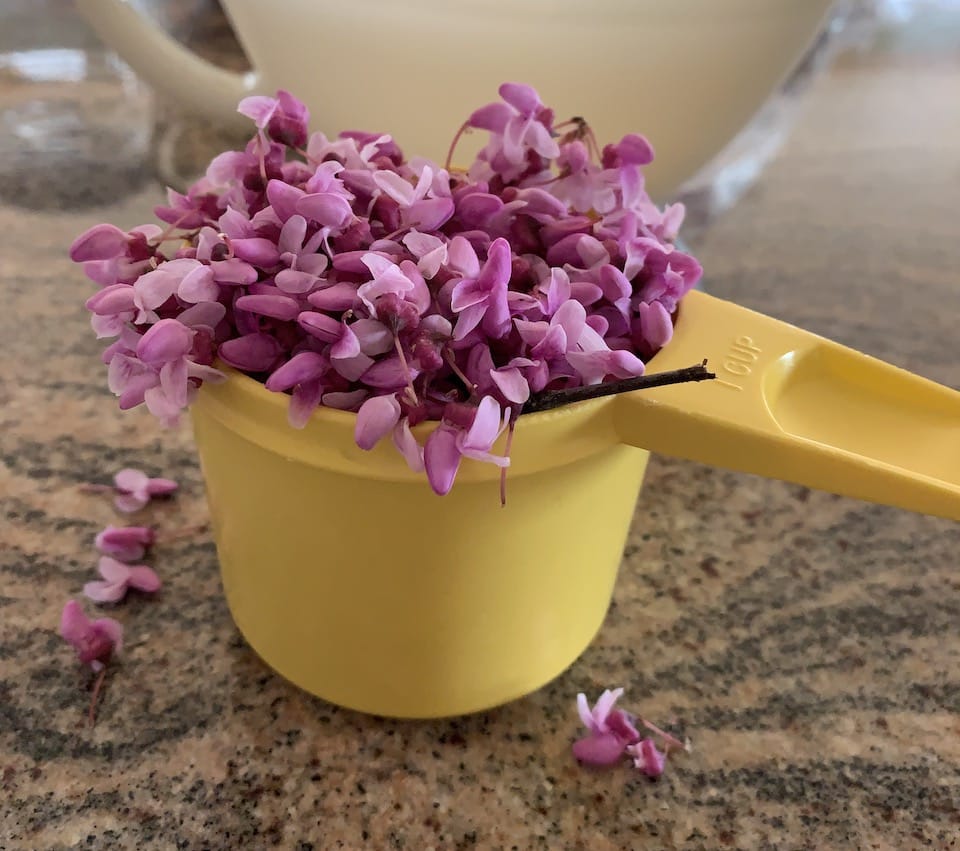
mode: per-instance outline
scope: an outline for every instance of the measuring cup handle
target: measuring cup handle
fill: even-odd
[[[848,496],[960,520],[960,393],[788,324],[699,292],[690,292],[682,302],[673,340],[652,361],[658,371],[683,367],[707,358],[716,380],[645,389],[617,397],[614,415],[617,432],[623,442],[661,453],[731,469],[789,481]]]
[[[130,3],[123,0],[76,0],[77,8],[105,43],[114,50],[150,84],[182,105],[204,116],[215,114],[220,121],[245,126],[249,123],[236,112],[238,102],[257,88],[259,76],[254,72],[240,74],[217,67],[184,47],[141,15]]]

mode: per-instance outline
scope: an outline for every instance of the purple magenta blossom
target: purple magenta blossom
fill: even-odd
[[[115,503],[117,509],[123,512],[130,513],[140,510],[147,505],[152,498],[171,495],[178,487],[177,482],[164,478],[151,478],[141,471],[133,468],[124,468],[114,475],[114,485],[117,492]]]
[[[490,104],[474,112],[467,122],[471,127],[491,131],[490,141],[477,158],[487,168],[476,169],[476,174],[492,173],[507,181],[515,180],[529,170],[529,154],[537,155],[545,160],[555,159],[559,154],[559,147],[552,134],[552,113],[543,106],[536,91],[529,86],[516,83],[505,83],[498,89],[503,102]]]
[[[493,454],[492,447],[507,426],[509,413],[501,417],[501,407],[492,396],[485,396],[477,407],[468,412],[461,410],[450,411],[450,405],[444,420],[427,439],[424,448],[424,463],[429,482],[436,493],[443,496],[451,489],[463,458],[492,463],[502,467],[509,466],[509,458]],[[445,418],[451,413],[459,416],[449,419]]]
[[[152,569],[144,565],[131,565],[105,555],[100,558],[98,569],[103,579],[86,583],[83,589],[84,595],[97,603],[116,603],[123,599],[129,589],[134,589],[147,593],[156,592],[161,586],[160,580]]]
[[[79,661],[89,666],[96,672],[102,671],[113,655],[118,654],[122,648],[123,627],[116,620],[109,618],[102,618],[91,621],[85,614],[79,604],[74,600],[69,600],[62,609],[60,635],[75,648]]]
[[[288,394],[290,424],[305,427],[318,404],[357,414],[356,442],[366,450],[386,437],[439,494],[449,490],[464,459],[506,465],[491,447],[531,397],[547,388],[568,388],[643,374],[645,360],[670,341],[678,303],[702,275],[698,262],[673,244],[684,213],[682,205],[657,208],[645,190],[643,168],[654,158],[651,144],[635,133],[602,148],[583,119],[558,122],[533,88],[509,82],[499,88],[500,99],[471,113],[463,127],[488,133],[485,146],[467,171],[405,155],[387,134],[348,131],[335,138],[307,133],[308,110],[288,92],[245,98],[238,108],[257,128],[246,148],[217,155],[198,181],[154,210],[165,226],[143,225],[125,231],[108,223],[90,228],[73,242],[69,253],[98,288],[86,301],[95,335],[103,339],[108,384],[122,410],[143,404],[165,424],[175,424],[203,383],[223,380],[217,361],[258,378],[270,391]],[[140,507],[150,496],[139,478],[122,495],[124,506]],[[105,536],[104,547],[118,547],[128,559],[138,544]]]
[[[474,277],[464,278],[457,283],[451,294],[451,308],[458,316],[454,334],[455,339],[462,339],[471,331],[482,323],[483,330],[488,336],[501,338],[510,328],[510,315],[507,298],[508,286],[512,273],[510,245],[504,238],[493,241],[486,260]]]
[[[131,563],[143,557],[147,549],[154,544],[155,536],[154,532],[151,528],[142,526],[118,527],[110,525],[97,534],[95,541],[95,547],[104,555],[109,556],[126,563]]]
[[[240,113],[253,119],[258,128],[267,132],[271,138],[286,145],[301,147],[306,143],[309,114],[305,106],[288,92],[279,90],[276,99],[264,96],[251,96],[242,100],[237,109]]]
[[[615,708],[616,701],[622,696],[624,690],[619,688],[614,690],[605,690],[591,710],[585,694],[581,693],[577,695],[577,708],[581,720],[588,731],[588,735],[574,743],[573,750],[574,756],[583,763],[598,766],[605,766],[614,764],[620,760],[626,751],[627,746],[639,740],[640,735],[633,724],[633,720],[627,713]]]

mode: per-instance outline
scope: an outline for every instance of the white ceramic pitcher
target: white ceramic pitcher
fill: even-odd
[[[666,198],[731,139],[797,63],[824,23],[832,0],[352,0],[335,3],[322,0],[221,0],[255,71],[241,75],[219,69],[184,48],[137,12],[128,0],[77,0],[77,5],[103,39],[156,88],[196,111],[232,121],[239,98],[254,92],[272,94],[278,87],[290,90],[310,106],[313,127],[332,135],[347,128],[392,133],[406,152],[443,160],[451,138],[472,109],[496,99],[497,85],[506,80],[531,83],[562,120],[580,114],[588,120],[601,142],[614,141],[627,132],[642,132],[653,142],[659,156],[648,172],[648,187],[655,197]]]

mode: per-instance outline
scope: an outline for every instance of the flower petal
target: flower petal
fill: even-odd
[[[485,396],[478,406],[472,424],[460,442],[462,448],[489,452],[501,431],[501,409],[499,404],[493,396]]]
[[[626,745],[615,736],[607,733],[601,733],[588,736],[577,741],[572,747],[573,753],[576,759],[584,764],[601,767],[611,766],[619,762],[626,750]]]
[[[207,265],[201,265],[186,274],[180,282],[177,291],[178,298],[193,304],[203,302],[216,302],[219,296],[220,290],[214,279],[213,269]],[[182,315],[178,318],[182,319]]]
[[[279,263],[280,255],[276,243],[263,237],[250,237],[231,240],[230,244],[235,256],[241,260],[262,268],[271,268]]]
[[[373,178],[376,185],[382,192],[402,206],[409,206],[414,202],[415,198],[413,185],[401,175],[393,171],[385,170],[379,170],[373,173]]]
[[[474,111],[470,116],[467,122],[469,126],[499,134],[502,134],[507,123],[514,114],[507,104],[499,102],[489,104]]]
[[[160,589],[161,585],[161,581],[155,572],[150,567],[142,565],[138,565],[130,568],[130,575],[128,581],[128,586],[146,593],[153,593]]]
[[[80,644],[89,633],[91,624],[79,603],[74,600],[69,600],[64,606],[61,616],[60,633],[65,640],[74,645]]]
[[[328,287],[310,293],[307,297],[308,302],[319,309],[337,312],[349,309],[355,305],[359,299],[356,285],[345,282],[340,282]]]
[[[497,91],[504,101],[526,117],[532,116],[542,105],[539,95],[533,87],[526,84],[510,82],[502,83]]]
[[[582,722],[587,729],[592,732],[596,731],[596,725],[585,693],[578,693],[576,702],[579,716]]]
[[[178,483],[170,479],[157,477],[149,479],[147,486],[148,493],[152,496],[164,496],[174,492],[179,488]]]
[[[319,379],[315,379],[300,383],[293,390],[288,409],[288,420],[291,426],[298,429],[304,428],[309,421],[313,413],[320,403],[324,389]]]
[[[125,583],[129,577],[130,568],[125,564],[109,556],[102,556],[99,561],[98,567],[98,571],[103,578],[109,583]]]
[[[393,443],[404,457],[410,469],[417,473],[424,471],[424,451],[413,434],[407,417],[403,417],[397,424],[393,431]]]
[[[637,744],[632,746],[627,749],[634,759],[634,765],[650,778],[659,778],[663,773],[666,762],[666,755],[658,750],[654,741],[647,737]]]
[[[139,494],[126,493],[116,495],[114,500],[114,504],[117,510],[124,513],[133,513],[142,509],[146,505],[149,500],[147,496]]]
[[[200,301],[179,314],[177,318],[185,326],[192,328],[199,326],[204,326],[214,329],[226,315],[226,307],[218,301]]]
[[[83,587],[83,594],[90,599],[99,603],[113,603],[121,601],[125,595],[127,588],[126,583],[122,582],[94,581],[86,583]]]
[[[268,334],[258,332],[244,335],[236,338],[229,339],[220,344],[218,354],[227,364],[241,370],[251,372],[262,372],[268,370],[276,361],[281,352],[280,344],[274,337]]]
[[[91,624],[92,629],[106,637],[113,646],[113,652],[118,653],[122,650],[123,642],[123,628],[121,624],[112,618],[99,618],[94,620]]]
[[[293,294],[301,294],[309,292],[320,283],[318,276],[306,271],[291,269],[284,269],[277,273],[274,279],[277,288],[286,293]]]
[[[401,410],[399,403],[394,395],[382,395],[369,398],[362,404],[357,414],[355,429],[355,441],[362,450],[370,450],[387,434],[392,431],[399,421]]]
[[[109,224],[98,224],[87,230],[76,239],[71,246],[69,253],[71,260],[75,262],[98,261],[109,260],[125,253],[129,236],[118,228]]]
[[[149,328],[139,341],[136,352],[139,359],[150,366],[158,367],[185,356],[191,349],[195,332],[177,320],[171,318],[161,320]]]
[[[277,294],[251,294],[240,296],[234,303],[236,308],[249,311],[260,315],[278,319],[282,321],[290,321],[297,318],[300,311],[300,305],[298,301],[285,295]]]
[[[462,457],[457,444],[457,430],[441,425],[434,430],[427,439],[424,448],[424,465],[431,488],[439,495],[448,494],[453,485],[460,465]]]
[[[595,704],[593,712],[594,717],[598,725],[601,729],[606,730],[606,722],[609,714],[617,701],[624,692],[623,687],[612,690],[605,690]]]
[[[118,490],[126,492],[135,492],[142,491],[145,493],[149,478],[144,472],[134,468],[124,468],[117,472],[114,477],[114,485]]]
[[[274,98],[266,96],[255,95],[243,98],[237,108],[238,112],[252,119],[259,129],[264,129],[278,106],[278,101]]]
[[[341,195],[331,192],[321,192],[305,195],[296,202],[295,211],[306,218],[317,222],[323,226],[341,229],[353,218],[353,212],[348,201]]]
[[[490,371],[490,376],[507,400],[515,404],[523,404],[529,399],[530,393],[529,384],[518,368],[513,367]]]
[[[328,370],[329,363],[326,357],[311,351],[304,351],[295,355],[273,372],[265,383],[266,389],[275,392],[282,392],[302,383],[320,378]]]

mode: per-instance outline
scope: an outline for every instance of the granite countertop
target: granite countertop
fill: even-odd
[[[2,543],[0,550],[0,849],[491,849],[951,849],[960,840],[960,525],[686,462],[653,459],[607,622],[592,646],[570,670],[536,694],[493,711],[455,720],[399,723],[340,710],[297,690],[265,667],[238,635],[221,594],[215,549],[203,531],[159,544],[153,561],[167,584],[157,600],[130,599],[115,615],[127,625],[127,648],[108,681],[95,729],[84,727],[88,681],[56,632],[60,608],[93,574],[92,537],[115,516],[108,501],[80,488],[130,464],[182,482],[177,500],[150,508],[146,519],[168,533],[205,521],[202,485],[188,430],[164,431],[143,411],[117,412],[80,306],[87,286],[63,255],[74,235],[100,219],[130,225],[148,220],[159,189],[149,184],[106,208],[42,213],[6,201],[1,204],[4,369],[0,372]],[[780,317],[947,384],[957,386],[960,246],[960,59],[952,42],[931,53],[888,48],[844,56],[813,88],[791,139],[752,191],[708,230],[699,249],[712,292]],[[569,748],[578,731],[575,694],[626,686],[629,706],[693,741],[693,753],[675,759],[658,783],[625,769],[593,774],[574,765]]]

